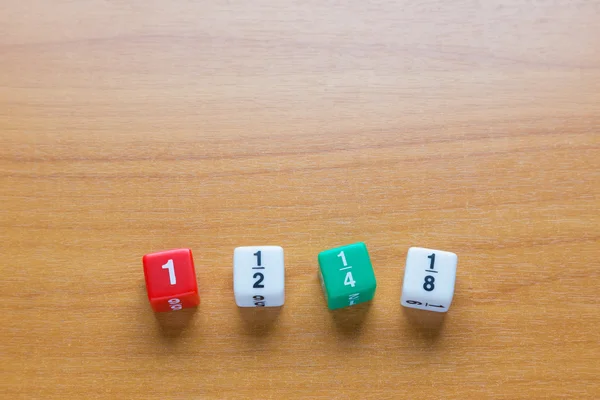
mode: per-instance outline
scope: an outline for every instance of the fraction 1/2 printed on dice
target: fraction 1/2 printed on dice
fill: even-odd
[[[456,275],[457,261],[457,255],[451,252],[417,247],[411,247],[408,252],[405,269],[401,300],[401,304],[406,307],[438,312],[447,312],[453,299]]]
[[[338,309],[369,301],[374,297],[376,286],[376,280],[366,245],[361,242],[332,249],[321,252],[318,257],[321,283],[326,299],[329,309]]]
[[[149,300],[154,311],[158,312],[173,311],[181,310],[183,308],[194,307],[198,305],[200,301],[192,253],[190,249],[177,249],[149,254],[143,256],[143,266],[147,292]]]
[[[285,290],[284,253],[283,248],[278,246],[249,246],[245,247],[238,247],[234,250],[233,273],[235,302],[240,307],[278,307],[284,305]]]

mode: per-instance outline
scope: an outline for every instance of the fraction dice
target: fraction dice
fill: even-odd
[[[446,312],[451,304],[454,292],[457,263],[457,255],[451,252],[415,247],[409,249],[406,262],[403,286],[401,300],[401,304],[406,307],[414,308],[438,312]]]
[[[321,282],[329,309],[338,309],[369,301],[374,297],[376,286],[376,280],[366,245],[361,242],[321,252],[318,256]]]
[[[158,312],[173,311],[181,310],[182,308],[193,307],[197,306],[200,302],[192,254],[191,249],[178,249],[149,254],[143,257],[143,266],[148,297],[154,311]]]
[[[285,276],[284,271],[284,253],[282,248],[277,246],[255,246],[251,247],[239,247],[234,250],[233,271],[234,294],[236,303],[239,307],[278,307],[283,305],[285,296],[284,285]]]

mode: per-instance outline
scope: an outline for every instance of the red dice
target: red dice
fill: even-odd
[[[148,297],[154,311],[158,312],[175,311],[183,308],[194,307],[198,305],[200,301],[192,254],[191,249],[178,249],[149,254],[143,257],[143,265]]]

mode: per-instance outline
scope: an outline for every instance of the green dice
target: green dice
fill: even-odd
[[[321,252],[318,257],[321,282],[329,309],[338,309],[369,301],[374,297],[376,286],[376,280],[366,245],[361,242]]]

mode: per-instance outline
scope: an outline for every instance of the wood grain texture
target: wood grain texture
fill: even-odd
[[[347,398],[531,399],[554,398],[595,399],[600,398],[600,317],[598,296],[600,261],[600,1],[548,1],[326,1],[22,1],[10,0],[0,3],[0,316],[0,397],[8,399],[68,399]],[[399,301],[406,250],[413,245],[453,251],[460,255],[454,305],[445,317],[403,310]],[[327,311],[316,274],[318,251],[363,239],[368,244],[379,283],[373,303],[335,312]],[[202,302],[199,309],[154,317],[146,298],[140,257],[146,253],[180,246],[194,249]],[[286,252],[286,305],[280,310],[238,310],[232,296],[232,248],[252,244],[282,245]]]

